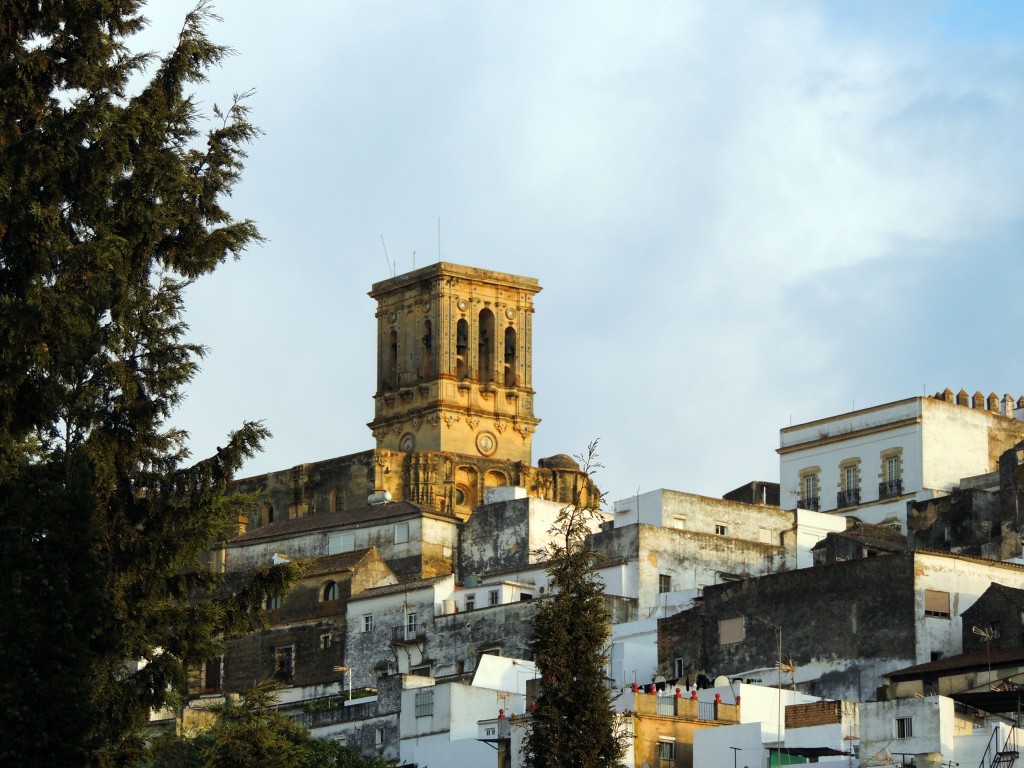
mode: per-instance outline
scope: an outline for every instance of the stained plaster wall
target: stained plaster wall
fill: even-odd
[[[687,669],[703,667],[708,674],[774,679],[778,648],[777,625],[782,627],[784,659],[794,658],[799,686],[821,696],[860,701],[869,699],[888,671],[930,661],[933,653],[944,656],[962,652],[962,612],[977,599],[992,580],[1020,582],[1021,567],[941,554],[918,553],[875,557],[771,575],[763,578],[705,588],[702,608],[659,623],[659,667],[668,674],[675,658],[683,658]],[[924,613],[925,589],[950,592],[950,618],[926,617]],[[724,645],[720,641],[720,621],[742,618],[744,635],[740,642]]]
[[[1007,649],[1024,647],[1024,602],[1018,596],[1011,599],[1004,592],[993,586],[988,589],[973,605],[963,611],[962,615],[963,639],[963,652],[968,653],[985,651],[991,649]],[[994,631],[995,636],[988,639],[971,631],[972,627]]]
[[[435,659],[434,676],[457,674],[461,661],[463,671],[467,673],[476,669],[482,654],[491,653],[505,657],[528,659],[531,655],[529,648],[532,631],[532,620],[541,601],[535,600],[512,603],[435,617],[431,634],[428,638],[428,655]]]
[[[861,759],[867,761],[877,755],[892,756],[899,754],[915,755],[933,753],[949,756],[953,751],[955,713],[953,700],[945,697],[931,696],[923,698],[901,699],[889,701],[865,702],[860,705],[861,727]],[[911,718],[912,735],[908,738],[897,738],[896,718]]]
[[[434,619],[444,611],[444,602],[454,591],[454,575],[426,584],[409,583],[408,590],[386,594],[365,593],[350,600],[346,610],[347,631],[345,645],[348,664],[353,670],[353,684],[357,687],[372,685],[380,674],[407,673],[413,668],[430,663],[433,654],[442,648],[444,642],[434,629]],[[407,626],[407,616],[410,611],[417,613],[416,636],[423,635],[427,641],[392,644],[393,629]],[[373,616],[373,627],[371,631],[364,631],[364,618],[367,614]]]
[[[544,559],[539,553],[557,538],[551,532],[557,517],[564,508],[564,504],[532,498],[516,498],[479,506],[462,528],[459,537],[458,570],[461,580],[471,575],[485,577],[489,574],[510,572],[517,568],[525,568]],[[600,519],[591,523],[594,530],[600,525]]]
[[[784,553],[782,545],[694,531],[643,525],[632,525],[601,532],[592,537],[592,545],[598,553],[611,560],[624,560],[636,563],[636,594],[640,617],[653,616],[666,599],[660,591],[659,575],[668,575],[671,580],[671,592],[698,589],[721,582],[724,574],[728,576],[755,576],[771,572],[779,567]]]
[[[400,760],[400,716],[404,683],[404,675],[391,675],[380,679],[377,684],[377,696],[364,704],[358,704],[350,719],[310,728],[313,738],[326,738],[343,741],[365,757],[379,756],[394,764]],[[378,744],[376,738],[378,728],[383,732],[383,744]]]
[[[275,678],[275,648],[289,646],[293,648],[293,675],[291,679],[281,681],[292,687],[313,687],[326,685],[333,689],[342,678],[342,673],[334,672],[332,667],[344,664],[344,641],[346,626],[343,616],[330,616],[300,624],[277,625],[242,637],[225,639],[223,685],[226,692],[241,693],[252,687],[257,681]],[[321,642],[322,635],[331,635],[330,647],[323,648]]]
[[[708,587],[704,591],[705,644],[709,674],[777,679],[778,637],[775,625],[782,626],[782,652],[785,659],[792,657],[798,668],[798,682],[814,681],[812,693],[832,698],[862,700],[874,691],[886,671],[916,663],[915,625],[916,611],[913,560],[908,556],[885,556],[770,575],[760,579]],[[738,643],[723,645],[720,641],[720,621],[743,618],[744,638]],[[668,648],[671,657],[680,653]]]
[[[343,534],[351,533],[354,537],[354,549],[376,547],[381,556],[401,579],[427,578],[452,572],[458,523],[453,520],[442,520],[428,516],[409,515],[401,517],[389,517],[360,524],[340,525],[278,539],[262,539],[251,542],[229,543],[227,549],[227,566],[229,570],[270,566],[274,554],[282,554],[294,559],[316,557],[341,552],[341,541]],[[395,542],[395,532],[397,524],[408,525],[408,540],[403,543]]]
[[[915,616],[922,617],[917,639],[915,664],[929,662],[934,652],[942,656],[962,653],[963,612],[977,601],[993,581],[1015,588],[1024,588],[1024,567],[973,558],[933,553],[916,552],[912,555],[915,569]],[[950,593],[950,618],[924,617],[925,589]]]

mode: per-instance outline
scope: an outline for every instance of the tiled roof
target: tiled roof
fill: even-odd
[[[453,522],[462,522],[457,516],[408,501],[399,501],[331,513],[272,523],[254,529],[229,540],[228,544],[244,544],[256,541],[286,537],[323,530],[361,525],[372,522],[420,515],[424,515]]]
[[[990,664],[1004,664],[1008,662],[1020,662],[1024,665],[1024,648],[1019,647],[1008,649],[994,649],[990,652],[984,651],[950,656],[927,663],[896,670],[884,676],[891,678],[913,678],[934,672],[940,672],[979,667],[986,667]]]
[[[323,575],[348,570],[354,570],[355,566],[371,552],[373,548],[369,548],[319,557],[312,560],[311,564],[303,574],[303,578]]]
[[[405,592],[411,592],[427,588],[442,581],[451,577],[451,573],[431,578],[394,584],[366,589],[350,599],[350,602],[393,594],[397,594]]]

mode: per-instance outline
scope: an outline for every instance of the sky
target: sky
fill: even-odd
[[[660,487],[717,497],[751,480],[778,481],[780,428],[946,388],[1024,396],[1018,341],[1022,318],[1024,196],[1024,4],[971,2],[486,2],[305,0],[292,7],[217,0],[210,36],[236,51],[196,93],[205,110],[249,89],[252,120],[263,129],[228,207],[237,217],[255,219],[267,241],[192,286],[186,306],[192,337],[210,350],[173,422],[190,433],[193,457],[204,458],[245,420],[263,419],[274,435],[242,477],[371,449],[376,339],[372,283],[440,260],[537,277],[533,340],[536,431],[532,458],[583,451],[596,438],[603,466],[594,478],[611,501]],[[193,1],[160,0],[145,11],[152,23],[132,47],[166,52]]]

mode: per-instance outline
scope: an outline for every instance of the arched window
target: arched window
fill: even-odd
[[[482,382],[490,382],[494,380],[495,363],[494,358],[494,335],[495,323],[494,314],[486,308],[480,311],[479,320],[478,363],[479,368],[477,378]]]
[[[506,328],[504,336],[504,380],[505,386],[516,386],[516,362],[517,358],[516,337],[516,332],[514,328],[510,326]]]
[[[469,377],[468,353],[469,339],[469,327],[468,322],[464,319],[460,319],[457,324],[456,335],[456,376],[459,380],[464,379]]]
[[[420,349],[420,363],[419,370],[421,378],[426,378],[432,375],[433,371],[432,358],[432,328],[430,320],[424,320],[424,334],[422,338],[422,345]]]
[[[387,371],[384,383],[385,389],[392,389],[398,387],[398,338],[396,330],[391,330],[389,334],[388,350],[387,351],[388,356]]]
[[[328,581],[323,586],[321,592],[321,602],[328,602],[337,600],[337,586],[335,581]]]
[[[274,522],[274,507],[268,502],[264,502],[261,511],[261,524],[269,524]]]

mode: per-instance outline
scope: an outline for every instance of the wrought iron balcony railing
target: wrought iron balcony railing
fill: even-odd
[[[837,496],[837,508],[855,506],[860,504],[860,488],[851,488],[838,491]]]
[[[812,511],[819,511],[820,507],[820,501],[818,495],[804,498],[798,500],[797,505],[798,508]]]
[[[400,645],[420,643],[425,642],[425,633],[421,627],[401,625],[392,628],[391,641],[391,645]]]
[[[903,494],[902,479],[884,481],[879,483],[879,499],[884,499],[897,497]]]

